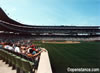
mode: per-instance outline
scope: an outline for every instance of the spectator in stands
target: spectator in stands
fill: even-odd
[[[33,48],[29,47],[27,49],[27,54],[31,52],[29,51]]]
[[[0,41],[0,49],[3,47],[3,43],[4,42]]]
[[[35,51],[36,51],[35,45],[31,45],[30,47]]]
[[[9,47],[8,49],[14,51],[13,44],[11,43],[10,42]]]
[[[6,41],[6,43],[0,43],[5,46],[4,47],[6,49],[12,50],[16,52],[29,56],[28,57],[35,58],[35,61],[37,59],[38,60],[39,59],[39,56],[41,54],[41,52],[46,51],[45,49],[42,49],[42,48],[36,48],[37,46],[32,44],[32,41],[31,42],[29,40],[28,43],[23,41],[23,40],[14,40],[13,42],[12,40],[9,41],[12,42],[12,43],[10,43]],[[12,43],[14,43],[12,44]],[[31,45],[31,46],[30,45]]]
[[[8,49],[14,51],[14,48],[13,48],[11,43],[5,43],[4,46],[5,49]]]
[[[20,47],[21,46],[17,44],[16,46],[15,44],[15,52],[21,53]]]
[[[35,51],[32,49],[30,49],[28,54],[26,55],[33,58],[38,56],[42,53],[40,52],[47,51],[44,49],[38,50],[37,48],[37,51]]]
[[[21,45],[20,50],[21,48],[21,53],[24,54],[26,54],[27,50],[25,45]]]

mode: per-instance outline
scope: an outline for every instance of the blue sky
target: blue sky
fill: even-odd
[[[81,26],[85,25],[84,26],[88,25],[95,26],[95,25],[100,26],[100,0],[0,0],[0,8],[1,6],[8,15],[10,17],[15,20],[25,24],[32,25],[64,25],[68,26],[71,25],[75,26],[79,25]]]

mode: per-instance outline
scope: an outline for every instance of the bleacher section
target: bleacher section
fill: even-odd
[[[34,60],[34,59],[28,57],[24,55],[17,53],[14,52],[10,50],[0,48],[0,59],[2,60],[8,64],[10,65],[8,66],[12,66],[12,68],[17,70],[17,73],[20,73],[22,71],[26,73],[34,73],[36,68],[36,64]]]

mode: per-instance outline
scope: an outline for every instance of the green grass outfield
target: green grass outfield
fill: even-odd
[[[49,54],[52,67],[53,71],[53,73],[67,73],[67,70],[68,67],[79,68],[92,68],[97,67],[95,68],[100,68],[100,42],[82,42],[78,44],[46,44],[46,43],[44,44],[38,43],[41,44],[40,46],[44,47],[48,50]],[[80,73],[82,72],[78,72],[76,73]],[[70,72],[68,72],[68,73],[72,73]],[[84,71],[83,73],[85,73]],[[89,73],[91,73],[90,71]]]

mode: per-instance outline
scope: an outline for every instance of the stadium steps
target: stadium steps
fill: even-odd
[[[16,73],[16,70],[12,70],[12,68],[11,66],[10,68],[8,64],[5,64],[5,61],[4,63],[1,59],[0,62],[0,73]]]

